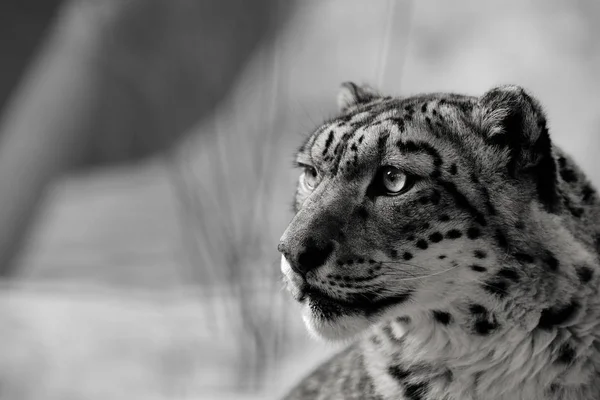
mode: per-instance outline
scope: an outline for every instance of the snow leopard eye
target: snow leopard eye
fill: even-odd
[[[388,195],[397,195],[402,193],[406,191],[410,188],[411,184],[409,176],[396,167],[390,166],[385,166],[380,169],[379,179],[381,183],[382,190]]]
[[[313,191],[316,186],[318,182],[318,174],[317,170],[313,167],[307,165],[303,165],[304,170],[300,177],[300,182],[303,188],[307,191]]]

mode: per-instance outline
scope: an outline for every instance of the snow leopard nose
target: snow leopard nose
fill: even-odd
[[[310,271],[323,266],[334,250],[334,245],[332,241],[328,241],[325,243],[318,242],[312,238],[308,237],[306,241],[295,249],[291,246],[289,241],[283,240],[278,244],[278,250],[283,254],[293,270],[304,277]]]
[[[281,237],[278,248],[289,264],[291,269],[302,276],[325,265],[327,261],[333,257],[335,252],[345,244],[345,231],[350,219],[350,214],[347,210],[351,210],[355,207],[353,193],[327,190],[328,186],[320,186],[317,192],[314,192],[312,197],[306,200],[302,207],[294,217]]]

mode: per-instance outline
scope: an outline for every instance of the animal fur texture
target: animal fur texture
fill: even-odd
[[[551,142],[546,117],[538,101],[519,86],[498,86],[479,97],[442,93],[426,94],[403,98],[383,96],[368,88],[345,82],[338,99],[340,115],[320,125],[298,150],[296,161],[302,171],[295,197],[296,214],[280,240],[281,266],[287,286],[300,305],[307,329],[315,336],[329,340],[351,342],[348,348],[316,369],[288,394],[287,399],[523,400],[587,400],[600,399],[600,298],[599,294],[600,202],[595,190],[573,160]]]

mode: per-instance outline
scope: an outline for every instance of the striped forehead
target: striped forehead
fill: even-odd
[[[314,134],[308,149],[310,160],[324,169],[338,170],[364,168],[366,162],[377,160],[377,155],[383,150],[379,148],[382,137],[388,138],[392,132],[399,133],[398,127],[388,121],[382,119],[383,115],[374,115],[370,113],[361,113],[353,115],[348,121],[339,120],[325,125]]]
[[[309,137],[298,155],[298,162],[314,165],[325,171],[329,170],[335,174],[348,169],[354,177],[359,170],[367,171],[369,167],[381,163],[383,158],[395,147],[402,151],[402,146],[393,145],[405,141],[447,142],[463,141],[456,136],[461,130],[461,122],[474,104],[474,98],[449,94],[434,94],[429,95],[383,101],[357,108],[354,112],[342,116],[325,123]]]
[[[309,161],[324,170],[331,169],[335,171],[345,168],[349,169],[364,168],[371,164],[378,163],[388,143],[392,143],[400,138],[407,130],[407,124],[406,119],[410,112],[393,108],[379,111],[369,110],[355,113],[341,117],[323,125],[311,136],[299,154],[299,159],[307,157]],[[416,131],[417,126],[411,126],[411,131]]]

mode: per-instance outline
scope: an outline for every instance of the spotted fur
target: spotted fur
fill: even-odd
[[[600,298],[598,291],[600,268],[600,201],[595,190],[574,162],[550,141],[547,121],[538,101],[520,87],[505,86],[492,89],[480,97],[440,93],[401,98],[383,97],[371,89],[346,83],[339,98],[341,114],[326,122],[309,136],[298,152],[297,162],[305,171],[295,196],[296,215],[281,238],[282,268],[288,287],[301,306],[307,329],[316,336],[331,340],[352,340],[352,345],[307,377],[288,395],[287,399],[359,399],[456,400],[478,399],[493,400],[591,400],[600,397]],[[407,189],[395,195],[381,190],[382,167],[393,166],[408,176]]]

